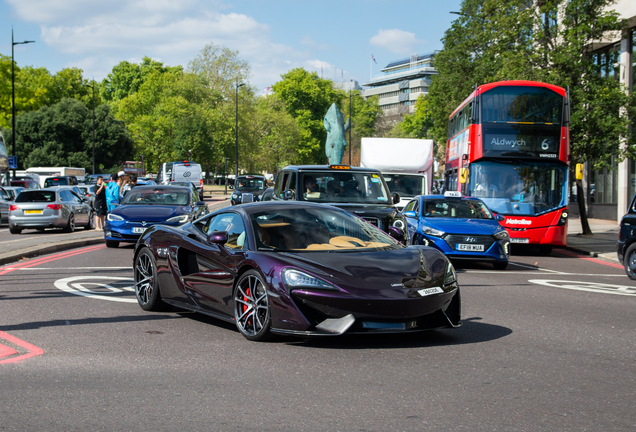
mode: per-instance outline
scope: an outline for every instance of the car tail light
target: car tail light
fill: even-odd
[[[20,207],[16,205],[10,205],[9,207],[9,211],[15,211],[20,209]]]
[[[63,207],[62,206],[61,204],[48,204],[46,208],[48,209],[59,210]]]
[[[200,182],[200,186],[203,186],[203,179],[201,179]]]

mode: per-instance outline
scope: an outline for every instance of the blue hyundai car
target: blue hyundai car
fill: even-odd
[[[126,194],[119,205],[107,215],[104,228],[104,234],[106,246],[112,248],[118,247],[120,242],[136,243],[141,234],[148,228],[156,224],[179,226],[197,219],[208,213],[207,205],[199,200],[198,193],[191,188],[184,186],[153,185],[151,186],[136,186]]]
[[[510,246],[509,234],[499,223],[499,217],[494,215],[480,199],[462,196],[459,192],[448,192],[444,195],[435,195],[417,196],[406,205],[403,211],[406,220],[409,237],[409,243],[434,247],[442,252],[449,258],[455,260],[491,261],[495,269],[502,270],[506,268],[508,263]]]

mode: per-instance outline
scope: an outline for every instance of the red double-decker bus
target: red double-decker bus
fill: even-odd
[[[445,180],[447,190],[457,190],[468,196],[480,197],[493,212],[506,217],[501,223],[509,232],[512,243],[539,245],[544,252],[550,252],[552,245],[565,246],[567,241],[567,203],[569,152],[569,105],[567,92],[561,87],[533,81],[503,81],[478,86],[449,117]]]

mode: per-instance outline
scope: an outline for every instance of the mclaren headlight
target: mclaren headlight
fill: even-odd
[[[423,233],[427,235],[429,235],[437,237],[441,237],[446,233],[443,231],[428,227],[424,227],[423,229]]]
[[[458,280],[457,279],[454,267],[450,261],[447,264],[447,266],[446,271],[444,279],[444,284],[445,286],[456,282]]]
[[[282,273],[282,278],[285,285],[289,290],[296,288],[310,288],[330,290],[339,290],[333,285],[328,283],[308,274],[298,270],[289,268],[285,268]]]
[[[107,216],[107,220],[110,221],[124,221],[124,218],[118,215],[110,213],[108,213]]]
[[[183,224],[189,221],[191,216],[190,214],[184,214],[182,215],[173,217],[165,221],[165,223],[169,223],[170,224],[174,223]]]
[[[509,235],[506,229],[503,230],[498,232],[494,234],[493,235],[494,238],[498,240],[509,238]]]

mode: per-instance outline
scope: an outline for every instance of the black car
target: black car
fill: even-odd
[[[335,206],[351,212],[384,231],[405,244],[407,240],[406,223],[403,217],[394,205],[400,201],[400,196],[396,193],[391,193],[380,171],[371,168],[353,167],[342,165],[301,165],[285,167],[278,176],[272,199],[277,200],[291,200],[320,203]]]
[[[625,271],[628,277],[633,280],[636,280],[636,194],[632,200],[627,214],[625,214],[621,220],[619,230],[619,238],[617,244],[617,253],[619,262],[624,265]]]
[[[243,175],[236,178],[235,183],[235,189],[231,196],[231,204],[235,205],[244,203],[260,201],[261,196],[267,187],[267,181],[264,176],[256,175]]]
[[[144,231],[136,245],[133,260],[136,299],[142,309],[152,311],[171,306],[205,314],[235,324],[242,335],[249,340],[266,340],[270,333],[302,337],[321,337],[355,333],[408,333],[438,328],[454,328],[460,326],[460,291],[453,265],[440,251],[424,246],[405,246],[383,232],[348,212],[331,206],[289,201],[272,201],[224,208],[180,227],[156,224]]]

